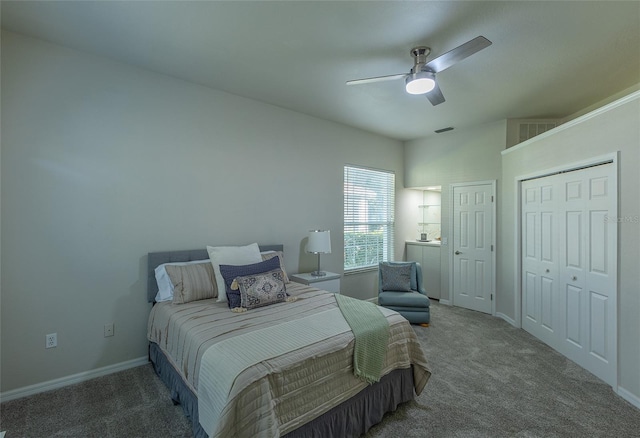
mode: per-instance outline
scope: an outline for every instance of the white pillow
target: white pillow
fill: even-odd
[[[173,300],[174,286],[165,268],[167,265],[182,266],[191,264],[195,264],[207,262],[209,260],[197,260],[199,261],[180,262],[168,263],[162,264],[155,268],[155,276],[158,287],[158,292],[155,298],[155,302],[169,301]]]
[[[217,302],[227,302],[226,293],[223,292],[226,288],[224,280],[219,268],[220,264],[231,265],[244,265],[262,262],[262,259],[257,242],[246,246],[226,246],[216,247],[206,246],[212,265],[213,265],[217,288],[219,292]]]

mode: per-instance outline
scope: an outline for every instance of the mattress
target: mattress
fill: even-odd
[[[222,418],[210,435],[215,436],[240,436],[284,435],[319,416],[363,390],[368,384],[353,376],[352,361],[354,338],[349,330],[299,349],[272,357],[243,372],[237,380],[238,387],[234,388],[234,396],[227,411],[232,413]],[[154,306],[150,315],[148,329],[148,339],[156,344],[183,378],[190,390],[197,395],[201,385],[208,380],[200,377],[202,359],[208,349],[219,342],[243,338],[248,334],[336,309],[337,305],[333,294],[296,283],[289,283],[287,291],[297,297],[297,301],[281,303],[243,313],[232,313],[225,303],[218,303],[214,300],[204,300],[185,304],[159,303]],[[406,320],[395,312],[380,308],[390,325],[389,343],[383,369],[383,376],[396,369],[412,369],[416,394],[421,392],[430,376],[429,368],[414,331]],[[269,412],[270,419],[265,423],[265,412]]]

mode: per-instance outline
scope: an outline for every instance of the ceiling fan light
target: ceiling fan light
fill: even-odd
[[[407,93],[416,95],[423,94],[427,93],[431,91],[435,88],[435,79],[433,73],[425,71],[415,73],[408,75],[405,81],[406,85],[405,86]]]

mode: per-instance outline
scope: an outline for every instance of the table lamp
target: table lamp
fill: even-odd
[[[327,275],[325,274],[327,273],[320,270],[320,254],[324,254],[331,253],[330,230],[310,230],[306,250],[307,253],[317,254],[318,260],[318,266],[317,271],[312,272],[311,275],[318,277]]]

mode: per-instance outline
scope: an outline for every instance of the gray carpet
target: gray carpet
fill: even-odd
[[[432,325],[428,328],[414,326],[431,366],[433,375],[424,391],[416,400],[406,403],[367,433],[365,438],[456,437],[640,437],[640,411],[616,395],[609,386],[526,333],[497,318],[463,309],[441,305],[434,302],[432,306]],[[0,430],[7,430],[6,438],[24,437],[191,437],[189,424],[183,415],[181,407],[172,405],[167,390],[147,365],[58,390],[0,404]]]
[[[395,412],[387,415],[384,421],[369,431],[366,438],[399,437],[523,437],[596,437],[623,438],[640,437],[640,410],[615,394],[610,386],[521,329],[517,329],[500,319],[484,314],[455,307],[432,304],[432,325],[428,328],[414,327],[431,366],[433,375],[423,393],[415,400],[407,403]]]

